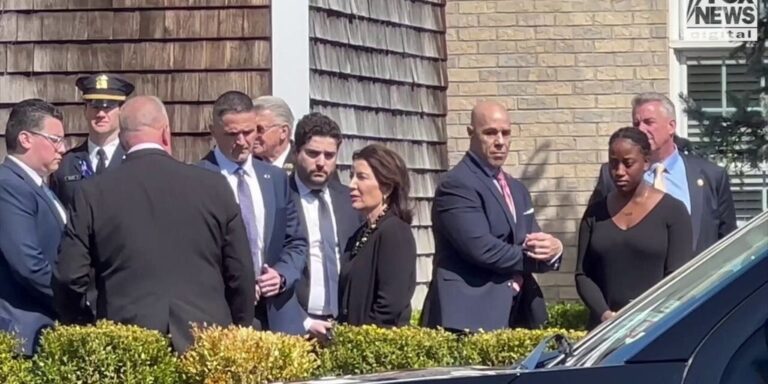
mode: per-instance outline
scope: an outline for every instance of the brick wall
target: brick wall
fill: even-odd
[[[508,107],[513,125],[513,137],[506,169],[525,183],[531,191],[538,219],[544,230],[561,238],[566,246],[566,256],[560,272],[539,275],[548,301],[578,299],[573,283],[578,224],[596,179],[599,163],[607,159],[607,136],[616,129],[632,123],[628,105],[634,93],[646,91],[668,92],[667,13],[667,0],[533,0],[477,1],[449,0],[446,7],[449,90],[447,123],[450,164],[454,165],[468,148],[466,133],[471,108],[477,100],[490,99],[499,101]]]

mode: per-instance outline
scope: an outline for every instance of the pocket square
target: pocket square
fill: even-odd
[[[534,212],[534,208],[531,208],[529,209],[522,214],[526,215],[533,214]]]

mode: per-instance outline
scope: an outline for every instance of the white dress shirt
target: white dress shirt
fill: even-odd
[[[57,212],[63,223],[67,224],[67,217],[66,212],[62,204],[55,196],[51,190],[45,185],[44,185],[42,177],[36,172],[20,160],[12,155],[8,155],[7,157],[14,162],[23,170],[30,176],[36,185],[41,187],[45,192],[47,196],[54,204],[56,208]]]
[[[106,156],[105,161],[105,165],[109,166],[111,161],[113,160],[114,154],[120,142],[119,140],[114,140],[102,147],[100,147],[95,144],[89,139],[87,142],[89,158],[90,164],[95,172],[99,159],[97,153],[100,148],[104,149]]]
[[[321,234],[319,218],[319,201],[315,195],[298,177],[294,175],[300,197],[308,235],[308,244],[310,280],[310,287],[307,311],[314,315],[338,315],[338,277],[340,253],[338,239],[332,244],[334,257],[332,261],[336,266],[335,270],[329,274],[329,286],[325,286],[324,281],[326,266],[323,256],[323,247],[327,245],[321,241]],[[332,202],[326,186],[321,194],[330,211],[334,234],[336,233],[336,220],[332,213],[333,209]],[[329,304],[326,307],[326,300]]]
[[[250,190],[254,208],[257,228],[262,232],[257,235],[259,248],[257,252],[259,264],[263,264],[263,249],[265,240],[263,231],[265,224],[265,209],[262,195],[258,180],[258,175],[256,175],[251,156],[241,165],[234,162],[225,157],[217,146],[214,150],[214,155],[219,166],[220,172],[227,180],[239,205],[239,198],[237,192],[237,178],[236,171],[241,167],[243,168],[245,175],[245,179]],[[254,269],[258,277],[261,273],[261,265],[254,264]]]

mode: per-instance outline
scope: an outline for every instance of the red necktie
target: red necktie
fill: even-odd
[[[509,209],[516,222],[516,212],[514,202],[511,193],[510,189],[506,180],[506,176],[503,171],[499,171],[496,178],[506,202]],[[516,290],[518,293],[521,291],[523,283],[523,277],[519,274],[514,274],[512,277],[512,288]]]
[[[515,206],[508,183],[507,184],[505,173],[500,170],[496,177],[496,179],[499,185],[508,207],[515,221],[516,221],[516,213]]]

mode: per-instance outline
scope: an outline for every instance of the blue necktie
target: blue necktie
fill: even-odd
[[[246,229],[255,271],[257,276],[260,274],[261,265],[260,250],[260,239],[259,241],[260,232],[258,228],[253,201],[250,189],[245,178],[245,172],[243,168],[236,169],[237,181],[237,193],[242,216]]]

